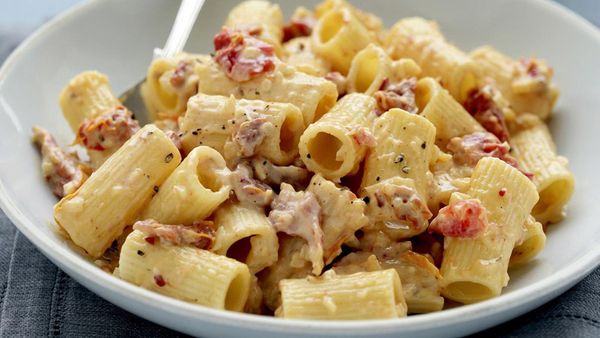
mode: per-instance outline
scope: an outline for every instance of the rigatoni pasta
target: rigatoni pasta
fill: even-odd
[[[253,0],[239,3],[229,13],[220,32],[214,36],[214,50],[157,59],[151,62],[141,93],[153,123],[143,127],[112,93],[107,76],[95,71],[79,73],[67,84],[58,101],[75,136],[74,147],[84,147],[88,157],[62,149],[48,131],[34,126],[32,139],[42,154],[42,174],[59,200],[54,209],[55,221],[72,242],[99,267],[128,282],[180,300],[212,308],[293,319],[318,320],[396,319],[412,314],[435,312],[459,303],[474,303],[498,296],[509,281],[510,268],[527,263],[539,254],[547,241],[546,227],[562,218],[574,188],[574,180],[545,123],[558,97],[551,67],[536,58],[517,61],[487,46],[467,55],[445,38],[435,22],[419,17],[401,19],[387,31],[380,18],[341,0],[326,0],[312,9],[299,7],[286,23],[277,3]]]
[[[152,244],[147,241],[146,236],[142,231],[136,230],[128,236],[122,248],[117,274],[120,278],[140,286],[178,299],[215,308],[241,312],[248,296],[251,279],[247,266],[232,259],[200,249],[188,246],[174,246],[158,240]]]
[[[325,177],[332,180],[338,180],[342,177],[355,172],[363,158],[369,145],[372,145],[371,126],[375,116],[376,102],[374,98],[363,94],[353,93],[344,97],[326,114],[319,120],[309,126],[302,135],[299,142],[299,150],[301,158],[310,170],[321,173]]]
[[[177,149],[165,134],[153,125],[148,125],[137,133],[112,156],[75,192],[64,197],[54,208],[54,217],[59,226],[67,232],[74,243],[82,248],[92,257],[99,258],[111,244],[123,231],[125,227],[133,222],[150,200],[155,188],[161,185],[182,160]]]

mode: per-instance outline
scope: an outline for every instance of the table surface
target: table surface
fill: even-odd
[[[147,337],[162,336],[176,337],[182,335],[139,318],[101,299],[78,284],[50,262],[22,235],[15,228],[0,209],[0,336],[123,336]],[[520,337],[552,336],[559,337],[600,337],[600,268],[569,291],[547,304],[514,320],[475,335],[480,337],[495,336]],[[77,3],[82,0],[54,0],[50,1],[28,0],[0,0],[0,65],[8,51],[12,49],[26,36],[47,19]],[[578,13],[600,27],[600,0],[559,0],[558,2]]]

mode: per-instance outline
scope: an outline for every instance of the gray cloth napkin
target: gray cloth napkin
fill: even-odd
[[[76,282],[49,261],[19,232],[0,209],[0,337],[36,337],[40,336],[89,337],[121,336],[136,337],[183,337],[183,335],[147,321],[125,311],[100,298]],[[600,337],[600,268],[560,297],[537,309],[512,321],[477,334],[472,337]],[[0,64],[27,33],[27,29],[17,29],[3,30],[0,26]],[[577,1],[575,9],[593,16],[591,21],[599,22],[600,15],[597,3]],[[596,8],[595,12],[585,11]],[[569,0],[563,0],[568,6]]]

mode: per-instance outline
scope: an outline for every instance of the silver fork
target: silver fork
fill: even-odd
[[[206,0],[182,0],[175,21],[171,30],[164,48],[155,48],[153,52],[153,59],[164,57],[172,57],[182,51],[187,41],[192,28],[203,5]],[[143,102],[140,92],[141,85],[145,82],[146,78],[144,78],[135,85],[121,94],[119,98],[122,103],[135,114],[136,119],[143,125],[151,122],[150,116]]]

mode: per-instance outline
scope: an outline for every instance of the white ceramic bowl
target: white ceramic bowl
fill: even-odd
[[[390,25],[399,17],[418,15],[437,20],[449,39],[467,51],[482,44],[491,44],[513,56],[543,55],[556,69],[556,80],[562,91],[552,126],[560,153],[568,156],[577,180],[576,192],[569,206],[569,216],[563,223],[550,227],[548,245],[540,256],[524,268],[511,272],[510,285],[499,298],[440,312],[394,320],[340,322],[292,321],[215,310],[178,301],[139,288],[106,274],[73,251],[64,240],[55,235],[48,226],[52,221],[52,206],[56,201],[41,176],[39,155],[30,142],[30,130],[33,125],[41,125],[53,132],[63,144],[70,142],[72,135],[58,108],[57,96],[63,85],[78,72],[95,68],[109,75],[116,92],[120,92],[143,77],[154,47],[164,44],[178,5],[177,1],[161,0],[109,0],[88,2],[49,22],[26,41],[6,62],[0,72],[0,205],[17,227],[50,259],[76,280],[102,297],[129,311],[170,328],[195,335],[228,337],[323,336],[453,336],[471,333],[515,317],[557,296],[589,273],[600,261],[600,230],[595,205],[600,199],[600,177],[596,170],[598,166],[600,115],[600,32],[586,21],[554,3],[533,0],[479,1],[474,0],[401,2],[389,0],[363,2],[359,5],[379,15]],[[212,45],[212,36],[219,29],[234,1],[207,1],[186,49],[193,52],[210,52]],[[295,5],[312,6],[315,1],[278,0],[288,16]]]

